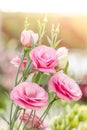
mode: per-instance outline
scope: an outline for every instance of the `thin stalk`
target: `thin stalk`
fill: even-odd
[[[40,119],[42,119],[42,118],[46,112],[46,110],[47,112],[50,106],[51,104],[52,106],[52,103],[57,99],[54,98],[49,104],[48,106],[42,115]]]
[[[23,77],[23,75],[22,75],[17,84],[18,84],[22,81]]]
[[[9,126],[9,121],[7,121],[7,119],[2,115],[0,115],[0,116]]]
[[[17,83],[19,71],[20,71],[20,68],[24,58],[24,54],[23,57],[21,59],[20,65],[19,65],[17,73],[16,74],[15,83],[14,87],[15,86],[19,83]],[[12,123],[11,119],[12,121],[11,117],[12,119],[12,115],[13,105],[14,105],[13,100],[11,104],[10,117],[10,126]]]
[[[24,71],[24,74],[29,73],[31,69],[32,65],[31,62],[32,64],[31,59],[28,63],[28,64]]]
[[[32,66],[31,62],[32,61],[30,61],[27,66],[26,69],[25,69],[23,74],[19,80],[17,84],[19,84],[23,79],[23,81],[26,80],[26,79],[28,76],[24,79],[24,76],[28,74],[29,73],[31,69],[31,64]]]
[[[19,113],[18,112],[15,120],[17,120],[21,112],[20,108],[19,111],[18,109]]]
[[[64,105],[63,116],[64,114],[64,130],[66,130],[67,127],[66,122],[66,110]]]
[[[15,87],[17,85],[18,75],[20,71],[20,68],[21,66],[25,55],[23,55],[23,58],[22,56],[21,61],[17,71],[15,82]]]
[[[14,122],[15,124],[17,114],[19,109],[19,106],[17,106],[14,113],[10,126],[10,130],[13,130]]]
[[[32,110],[29,116],[27,121],[26,121],[24,126],[23,129],[24,130],[25,129],[27,124],[28,124],[29,121],[31,116],[32,116],[33,110]]]
[[[6,97],[7,95],[7,98],[11,100],[7,92],[5,91],[3,91],[3,93]]]
[[[19,130],[22,122],[22,119],[19,124],[18,129]],[[23,118],[25,113],[25,108],[23,112]]]
[[[34,114],[32,120],[32,130],[33,130],[33,127],[34,119],[36,111],[34,111]]]
[[[12,116],[13,104],[13,100],[11,104],[10,116],[10,126],[11,124],[11,120]]]
[[[30,62],[28,65],[28,66],[23,74],[23,80],[21,81],[25,81],[28,77],[32,67],[32,63]]]
[[[39,125],[38,128],[44,120],[47,115],[49,111],[49,110],[54,102],[55,101],[58,99],[54,98],[49,104],[48,106],[40,118],[37,124],[39,124]]]
[[[49,110],[53,104],[50,104],[48,107],[48,108],[41,121],[41,124],[43,122],[49,111]]]

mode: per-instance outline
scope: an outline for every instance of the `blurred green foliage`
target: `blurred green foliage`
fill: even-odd
[[[64,109],[63,107],[63,109],[58,116],[53,117],[51,120],[52,130],[73,130],[74,128],[76,129],[80,127],[80,130],[87,130],[87,123],[86,125],[87,119],[87,106],[85,105],[81,105],[76,103],[72,108],[72,105],[68,104],[67,103]]]
[[[0,111],[4,111],[7,105],[7,103],[9,100],[8,93],[6,89],[4,88],[2,88],[4,87],[0,85]]]

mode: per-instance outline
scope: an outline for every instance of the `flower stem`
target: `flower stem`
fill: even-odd
[[[27,121],[26,121],[24,126],[23,129],[24,130],[25,129],[27,124],[28,124],[29,121],[31,116],[32,116],[33,110],[32,110],[29,116]]]
[[[19,64],[18,70],[16,76],[15,83],[15,87],[18,83],[17,82],[18,79],[18,75],[20,71],[20,68],[21,66],[25,55],[23,55],[23,57],[21,59],[20,66]]]
[[[13,104],[13,100],[11,104],[10,116],[10,126],[11,124],[11,120],[12,116]]]
[[[10,130],[13,130],[14,122],[15,124],[17,114],[19,109],[19,106],[17,106],[14,113],[13,117],[10,123]]]
[[[32,61],[28,62],[28,64],[23,73],[23,81],[25,81],[27,79],[32,67],[32,62],[30,62]]]
[[[19,130],[22,122],[22,121],[21,119],[19,126],[18,125],[18,130]],[[23,118],[25,113],[25,108],[23,112]]]
[[[21,61],[17,71],[15,81],[15,85],[13,86],[16,86],[19,82],[17,84],[18,77],[19,71],[20,73],[20,68],[21,66],[25,55],[23,55],[23,58],[22,56]],[[12,120],[14,119],[11,119],[12,118],[12,114],[13,106],[14,104],[12,100],[10,112],[10,127],[12,127],[11,123],[12,125]],[[13,117],[14,117],[14,116],[13,115]]]
[[[37,124],[39,124],[39,125],[38,128],[44,120],[48,113],[50,109],[54,102],[55,101],[58,99],[54,98],[49,104],[48,106],[40,118]]]
[[[67,127],[66,122],[66,110],[64,105],[64,111],[63,109],[64,117],[64,130],[66,130]]]
[[[5,122],[7,122],[8,126],[9,124],[9,120],[8,122],[7,120],[1,113],[0,116]]]
[[[33,127],[34,119],[36,111],[34,111],[34,114],[32,120],[32,130],[33,130]]]

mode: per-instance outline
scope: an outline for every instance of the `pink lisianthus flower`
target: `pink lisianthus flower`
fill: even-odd
[[[12,59],[10,63],[14,65],[14,66],[18,68],[20,64],[21,60],[19,56],[16,56],[16,57]],[[25,57],[20,68],[20,71],[23,71],[26,66],[27,62],[27,61],[26,57]]]
[[[39,45],[41,46],[36,47],[33,49],[32,50],[30,53],[30,57],[33,63],[33,64],[38,70],[42,72],[53,73],[55,72],[55,66],[57,66],[57,59],[56,50],[50,47],[48,47],[44,45]]]
[[[35,110],[37,110],[46,106],[48,102],[48,93],[41,87],[37,84],[35,83],[25,82],[23,82],[21,83],[12,90],[10,96],[13,101],[18,105],[21,107],[25,108],[29,108]]]
[[[68,61],[68,49],[65,47],[60,47],[59,49],[58,47],[56,54],[57,52],[58,64],[58,68],[60,69],[64,69],[65,68]]]
[[[76,101],[80,99],[82,97],[82,93],[79,87],[74,80],[69,77],[61,71],[57,73],[51,77],[48,84],[50,89],[57,94],[58,97],[62,99],[67,101],[76,100]]]
[[[26,127],[29,128],[34,128],[32,129],[37,128],[37,130],[39,130],[43,129],[47,127],[47,124],[40,120],[39,116],[32,114],[29,120],[29,122],[28,122]],[[27,110],[24,115],[24,117],[22,113],[19,117],[20,120],[22,120],[23,124],[24,122],[25,124],[28,119],[30,115],[30,111]],[[33,126],[32,123],[32,119],[33,121]],[[33,118],[34,115],[34,120]]]
[[[23,30],[21,34],[21,42],[23,46],[30,47],[32,46],[32,42],[35,44],[38,40],[38,34],[33,32],[32,30]]]

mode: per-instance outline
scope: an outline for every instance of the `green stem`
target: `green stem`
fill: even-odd
[[[20,68],[22,64],[24,58],[24,54],[23,57],[22,56],[21,61],[16,74],[15,83],[15,87],[19,82],[17,84],[18,77],[19,71],[20,73]],[[12,118],[12,114],[13,106],[14,105],[13,100],[11,104],[10,116],[10,127],[12,123],[12,119],[11,118]]]
[[[19,106],[17,106],[14,113],[13,117],[10,124],[10,130],[13,130],[14,124],[16,120],[16,118],[19,108]]]
[[[23,128],[23,130],[25,129],[27,124],[28,124],[29,121],[31,116],[32,116],[33,110],[32,110],[28,118],[28,119],[25,124]]]
[[[11,120],[12,116],[13,104],[13,100],[11,104],[10,116],[10,126],[11,124]]]
[[[34,114],[32,120],[32,130],[33,130],[33,127],[34,119],[36,111],[34,111]]]
[[[19,80],[18,82],[18,77],[22,63],[25,55],[25,53],[21,59],[20,66],[19,64],[18,70],[16,74],[15,82],[15,86],[17,86],[22,80],[25,81],[27,79],[28,75],[29,71],[30,73],[31,67],[31,61],[29,62],[27,66],[25,71],[25,75],[22,75],[22,76]],[[17,106],[13,116],[13,119],[12,117],[13,105],[14,105],[13,101],[12,101],[10,113],[10,130],[13,130],[14,125],[16,120],[17,120],[17,115],[19,108],[18,106]],[[20,125],[21,125],[20,123],[19,127],[20,129]],[[26,78],[25,76],[26,74]]]
[[[63,116],[64,114],[64,130],[68,129],[67,128],[66,119],[66,110],[64,105]]]
[[[27,66],[23,72],[23,77],[22,81],[25,81],[27,79],[32,68],[32,63],[33,62],[29,61]]]
[[[9,100],[10,98],[7,92],[5,91],[3,91],[3,93]]]
[[[18,70],[16,76],[15,83],[15,87],[18,83],[17,82],[18,79],[18,75],[20,71],[20,68],[21,66],[25,55],[23,55],[23,57],[21,59],[20,66],[19,64]]]
[[[23,75],[22,75],[17,84],[18,84],[22,81],[23,77]]]
[[[9,120],[8,122],[7,120],[4,116],[0,114],[0,117],[6,122],[7,122],[8,126],[9,124]]]
[[[37,124],[39,124],[38,128],[44,120],[47,115],[49,111],[49,110],[53,104],[55,100],[56,101],[58,99],[54,98],[49,104],[48,106],[40,118]]]
[[[22,121],[21,119],[19,126],[18,125],[18,130],[19,130],[22,122]],[[25,108],[23,112],[23,118],[25,113]]]

